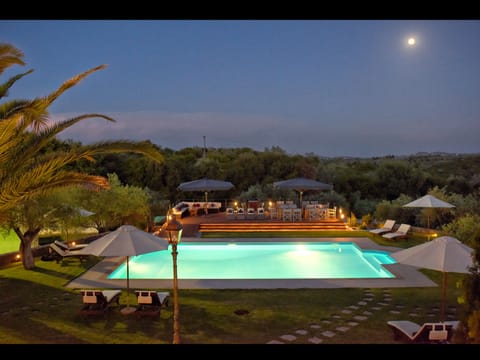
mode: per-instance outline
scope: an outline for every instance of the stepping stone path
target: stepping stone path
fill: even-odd
[[[402,314],[402,309],[406,317],[417,317],[424,313],[426,309],[416,306],[408,312],[405,311],[406,306],[403,304],[392,304],[392,297],[389,290],[384,289],[383,292],[376,296],[370,291],[365,291],[363,299],[355,304],[347,306],[339,312],[343,315],[343,317],[337,314],[331,314],[329,319],[322,319],[317,322],[311,322],[308,326],[310,332],[302,329],[294,330],[294,335],[290,334],[282,335],[276,340],[271,340],[266,344],[282,344],[296,342],[315,344],[320,344],[336,336],[341,336],[346,333],[352,328],[359,325],[373,315],[373,311],[388,310],[384,307],[392,306],[388,313],[397,315]],[[423,316],[432,317],[437,317],[440,310],[439,306],[434,306]],[[453,319],[457,318],[456,314],[457,307],[448,307],[446,318]],[[351,319],[347,321],[346,316],[351,314]],[[382,300],[374,304],[372,302]]]

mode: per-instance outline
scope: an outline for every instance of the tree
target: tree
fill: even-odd
[[[163,161],[163,157],[156,147],[147,142],[139,143],[128,141],[104,141],[87,146],[75,147],[65,151],[43,152],[60,132],[84,120],[91,118],[101,118],[112,122],[116,120],[101,114],[86,114],[58,122],[54,122],[49,119],[48,107],[61,95],[92,73],[106,68],[106,65],[99,65],[66,81],[56,90],[49,95],[31,100],[13,100],[0,104],[0,222],[8,222],[9,210],[41,195],[45,195],[64,187],[80,186],[93,190],[104,189],[110,187],[105,177],[92,175],[67,169],[67,166],[83,159],[91,161],[99,154],[129,152],[142,154],[160,163]],[[10,44],[0,44],[0,75],[8,67],[16,64],[24,65],[22,52]],[[31,237],[21,239],[20,250],[24,259],[25,269],[33,269],[34,263],[31,254]],[[13,84],[32,70],[11,78],[0,86],[0,97],[5,97]]]
[[[25,269],[30,269],[34,267],[34,259],[32,251],[32,244],[38,239],[38,235],[44,226],[54,225],[52,213],[56,206],[52,200],[47,196],[40,195],[35,198],[31,198],[22,202],[9,210],[8,218],[9,220],[9,227],[14,230],[20,240],[20,246],[19,250],[21,254],[21,260]]]
[[[461,322],[463,326],[459,326],[459,330],[456,336],[458,341],[465,340],[470,343],[480,344],[480,231],[477,231],[471,240],[467,245],[470,245],[473,249],[473,265],[470,269],[470,273],[462,279],[458,285],[463,289],[463,294],[458,298],[458,302],[465,305],[464,315]]]
[[[108,175],[108,180],[110,185],[110,189],[104,189],[92,194],[83,190],[79,196],[84,199],[79,201],[79,205],[95,213],[88,218],[94,223],[92,224],[100,233],[111,230],[123,224],[128,224],[146,226],[148,222],[150,214],[149,195],[147,191],[139,187],[127,185],[122,185],[115,173]]]

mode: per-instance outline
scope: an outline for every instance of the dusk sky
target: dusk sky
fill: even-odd
[[[60,97],[50,109],[52,120],[67,119],[79,114],[99,113],[116,118],[116,124],[98,118],[86,119],[63,133],[61,139],[74,139],[86,144],[103,140],[149,140],[163,147],[175,150],[203,145],[205,135],[207,147],[224,148],[250,147],[259,151],[277,145],[292,155],[312,153],[322,156],[355,156],[364,157],[413,154],[423,152],[480,153],[480,20],[163,20],[90,20],[0,20],[0,42],[10,43],[24,52],[27,66],[12,66],[0,79],[3,83],[11,76],[30,69],[36,70],[17,82],[5,100],[44,96],[55,90],[66,80],[98,65],[107,64],[108,68],[92,74]],[[408,38],[415,38],[414,44],[408,44]]]

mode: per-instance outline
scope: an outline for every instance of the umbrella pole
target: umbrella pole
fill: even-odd
[[[442,310],[441,308],[442,316],[442,322],[446,321],[445,320],[446,301],[446,292],[447,278],[447,274],[444,270],[442,278]]]
[[[129,308],[129,298],[130,300],[129,291],[129,256],[127,256],[127,308]]]
[[[137,309],[133,308],[130,308],[130,297],[129,274],[129,256],[127,256],[126,266],[127,270],[127,304],[126,308],[122,309],[122,313],[125,314],[129,314]]]
[[[427,211],[427,227],[428,231],[427,236],[427,241],[431,240],[430,239],[430,216],[428,208]]]
[[[203,215],[207,215],[208,213],[208,193],[209,192],[205,191],[205,197],[204,212],[205,214]]]

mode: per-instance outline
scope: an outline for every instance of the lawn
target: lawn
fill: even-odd
[[[213,290],[195,290],[179,289],[180,315],[180,333],[183,344],[265,344],[272,340],[298,344],[310,344],[309,339],[320,339],[322,344],[386,344],[398,343],[385,323],[389,320],[409,320],[419,323],[439,320],[441,287],[421,288],[358,289],[354,288],[337,289]],[[173,315],[171,306],[163,310],[158,319],[138,319],[134,316],[122,315],[116,307],[104,318],[83,318],[79,313],[82,303],[79,291],[66,288],[66,284],[99,261],[94,258],[82,263],[72,258],[60,263],[36,260],[36,268],[32,271],[25,271],[19,262],[0,269],[0,286],[2,293],[0,300],[0,344],[168,344],[172,342]],[[456,319],[462,310],[455,300],[462,291],[454,286],[462,274],[449,274],[448,279],[447,301],[449,314]],[[425,270],[425,274],[440,285],[441,273]],[[287,334],[297,336],[293,341],[281,340],[281,336]],[[124,289],[120,302],[122,307],[127,304],[126,293]],[[247,310],[245,315],[236,315],[237,310]],[[137,302],[131,291],[130,304]],[[335,333],[333,337],[324,336],[327,331]],[[169,291],[173,289],[159,289]]]
[[[13,230],[0,229],[0,254],[1,254],[18,251],[19,249],[20,241],[18,237]]]

